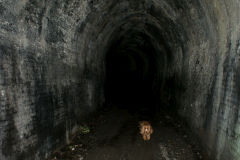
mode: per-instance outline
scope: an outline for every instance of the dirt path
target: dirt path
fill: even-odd
[[[131,114],[125,109],[114,108],[106,109],[102,111],[91,121],[87,125],[91,130],[86,134],[79,133],[72,144],[64,147],[59,151],[50,157],[56,160],[60,159],[85,160],[199,160],[204,159],[199,147],[196,141],[192,140],[191,135],[187,134],[182,131],[183,125],[175,122],[171,116],[164,114],[160,114],[154,118],[150,117],[154,131],[150,141],[144,141],[139,133],[138,122],[147,118],[138,113]]]

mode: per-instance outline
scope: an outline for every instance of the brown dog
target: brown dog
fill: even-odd
[[[140,129],[140,134],[142,134],[142,136],[145,141],[150,140],[150,137],[153,132],[153,130],[151,124],[147,121],[141,121],[140,123],[139,121]]]

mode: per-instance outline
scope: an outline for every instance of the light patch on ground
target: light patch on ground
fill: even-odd
[[[167,147],[163,146],[165,145],[159,144],[160,152],[162,157],[166,159],[164,160],[170,160],[169,155],[168,157]]]

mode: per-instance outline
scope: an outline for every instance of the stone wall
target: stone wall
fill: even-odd
[[[0,1],[0,8],[1,15],[0,24],[0,98],[1,102],[0,115],[0,159],[42,159],[47,156],[49,152],[61,144],[68,140],[71,134],[77,126],[77,122],[87,116],[87,113],[93,111],[97,103],[101,103],[101,97],[95,100],[96,88],[96,81],[92,80],[93,73],[89,73],[89,67],[86,63],[87,56],[82,53],[79,49],[83,45],[79,42],[77,42],[76,29],[77,20],[84,20],[86,12],[82,10],[85,4],[80,4],[76,6],[79,10],[74,17],[71,13],[72,9],[76,11],[73,4],[67,4],[67,2],[38,1]]]

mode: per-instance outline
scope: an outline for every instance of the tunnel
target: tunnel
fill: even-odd
[[[131,30],[122,31],[119,35],[114,35],[114,40],[110,43],[109,48],[106,53],[105,63],[106,71],[104,90],[105,92],[105,102],[117,104],[121,107],[127,108],[131,112],[138,112],[147,116],[155,116],[153,115],[158,109],[170,107],[170,110],[176,110],[176,104],[174,104],[176,96],[173,91],[179,92],[176,88],[177,82],[174,76],[168,77],[166,69],[171,62],[173,57],[169,48],[165,41],[161,36],[155,37],[153,36],[158,32],[150,33],[152,29],[150,24],[140,24],[136,31],[132,25]],[[145,27],[149,30],[144,32],[142,27]],[[183,86],[180,82],[178,86]],[[155,38],[159,41],[153,41]]]
[[[126,145],[120,137],[126,133],[138,138],[129,140],[129,148],[137,152],[137,156],[155,151],[167,159],[171,158],[170,152],[162,142],[169,136],[178,137],[177,133],[163,126],[173,116],[177,125],[179,120],[185,124],[187,133],[191,133],[204,154],[210,159],[223,160],[239,160],[240,154],[240,89],[239,85],[240,71],[240,2],[236,0],[125,0],[25,0],[1,0],[0,5],[0,160],[39,160],[46,159],[61,146],[71,143],[74,136],[85,122],[93,120],[95,115],[102,116],[103,120],[96,120],[98,129],[104,121],[114,123],[110,129],[100,129],[99,134],[111,136],[116,126],[124,126],[121,131],[116,129],[116,138],[106,147],[100,147],[93,152],[97,154],[106,149],[105,153],[119,153],[110,146],[119,144]],[[143,143],[137,129],[140,120],[146,120],[152,122],[154,133],[149,143]],[[132,142],[137,142],[141,148],[130,146]],[[125,153],[121,160],[127,155],[131,156],[129,151]],[[166,145],[175,143],[166,141]],[[189,154],[191,149],[186,149]],[[120,150],[119,146],[114,146]]]
[[[154,85],[153,87],[155,77],[158,69],[157,63],[155,58],[158,56],[154,48],[151,43],[151,40],[143,33],[134,33],[134,31],[128,31],[127,30],[128,34],[122,37],[113,44],[107,53],[106,58],[106,70],[105,93],[106,101],[112,101],[112,103],[117,103],[122,105],[128,107],[132,106],[133,110],[136,110],[134,106],[147,105],[152,106],[154,101]]]

